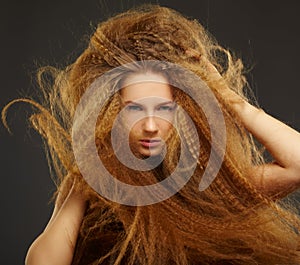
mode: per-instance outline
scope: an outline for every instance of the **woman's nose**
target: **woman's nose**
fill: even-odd
[[[156,120],[154,116],[149,116],[145,118],[143,122],[143,129],[148,132],[157,132],[158,130],[158,128]]]

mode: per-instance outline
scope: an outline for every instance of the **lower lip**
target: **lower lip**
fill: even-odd
[[[147,141],[140,141],[142,146],[147,147],[156,147],[160,145],[160,141],[149,142]]]

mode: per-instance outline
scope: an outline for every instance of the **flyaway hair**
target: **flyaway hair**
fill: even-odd
[[[172,264],[176,265],[199,264],[254,264],[300,264],[299,239],[299,218],[290,205],[278,199],[281,195],[267,196],[256,189],[248,175],[250,167],[260,165],[264,162],[261,152],[232,109],[232,102],[222,96],[222,87],[226,85],[244,98],[247,85],[242,62],[221,46],[214,39],[197,21],[186,18],[174,10],[154,5],[147,5],[120,14],[100,23],[91,37],[88,46],[74,63],[61,70],[50,68],[41,68],[38,79],[46,100],[40,103],[29,101],[37,110],[30,119],[34,127],[45,139],[58,181],[58,189],[65,199],[73,181],[88,201],[88,206],[83,219],[72,265],[86,264],[128,264],[159,265]],[[224,159],[216,178],[206,190],[200,192],[198,187],[209,158],[211,147],[211,132],[206,116],[193,99],[178,88],[173,87],[174,99],[191,118],[195,125],[201,147],[198,154],[194,149],[195,135],[191,134],[184,115],[179,112],[176,117],[176,121],[182,133],[183,138],[196,162],[194,173],[188,183],[172,197],[155,204],[143,206],[126,206],[111,201],[101,196],[88,185],[79,170],[72,149],[72,124],[77,105],[85,92],[95,80],[114,68],[124,66],[123,74],[114,76],[99,88],[101,92],[99,102],[108,99],[97,120],[94,138],[99,157],[109,172],[121,181],[133,185],[149,185],[165,179],[174,171],[180,158],[180,140],[177,132],[172,130],[167,141],[168,147],[166,157],[158,167],[149,171],[139,171],[128,168],[119,161],[114,154],[110,141],[113,122],[122,108],[120,93],[116,92],[126,76],[147,71],[164,75],[168,80],[172,80],[190,88],[196,94],[202,93],[193,80],[179,72],[165,72],[163,62],[170,62],[190,71],[203,80],[218,100],[226,126],[226,146]],[[206,57],[223,76],[217,81],[211,74],[202,58]],[[126,64],[147,61],[158,61],[150,70],[141,62],[134,68],[126,68]],[[44,76],[50,73],[56,81],[50,86]],[[98,184],[101,185],[101,172],[99,172]]]

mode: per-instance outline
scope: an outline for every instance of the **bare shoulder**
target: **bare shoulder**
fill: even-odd
[[[66,265],[71,263],[79,231],[86,207],[86,202],[79,193],[74,190],[72,185],[70,192],[62,202],[59,193],[52,216],[45,229],[36,239],[29,248],[26,258],[26,265],[45,264],[49,264]]]

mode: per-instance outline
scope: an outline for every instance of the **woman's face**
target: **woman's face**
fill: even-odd
[[[173,98],[171,88],[164,77],[158,74],[150,73],[130,75],[124,82],[121,92],[121,96],[124,107],[123,113],[126,126],[129,131],[129,143],[133,153],[148,157],[158,155],[162,152],[165,142],[171,130],[176,107]]]

